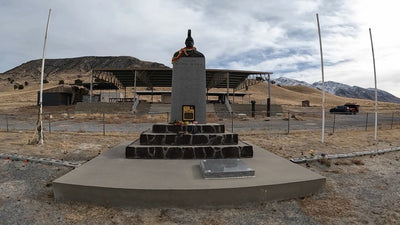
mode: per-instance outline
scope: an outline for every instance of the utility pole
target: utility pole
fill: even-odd
[[[370,37],[371,43],[372,54],[373,60],[374,76],[375,88],[375,107],[374,105],[375,121],[374,138],[374,140],[377,140],[377,83],[376,72],[375,61],[374,50],[372,36],[371,28],[369,28]]]
[[[41,144],[43,144],[43,126],[42,122],[43,118],[43,86],[44,74],[45,56],[45,52],[47,37],[49,22],[51,13],[51,9],[49,9],[48,18],[46,28],[44,43],[43,49],[42,60],[41,76],[40,89],[40,95],[39,106],[40,104],[39,119],[39,142]]]
[[[319,40],[320,46],[321,66],[322,76],[322,108],[322,133],[321,142],[324,143],[324,139],[325,121],[325,95],[324,78],[324,74],[323,59],[322,44],[320,28],[318,13],[316,14],[318,29]]]

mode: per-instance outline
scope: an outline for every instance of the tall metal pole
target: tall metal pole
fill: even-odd
[[[45,56],[45,52],[47,37],[49,23],[51,11],[51,9],[49,9],[48,18],[46,28],[44,43],[43,49],[42,60],[41,76],[40,89],[40,99],[39,103],[40,107],[39,117],[40,127],[40,138],[39,143],[42,144],[43,144],[43,126],[42,122],[43,110],[43,84],[44,74]]]
[[[371,28],[369,28],[370,37],[371,43],[372,54],[373,60],[374,76],[375,88],[375,105],[374,109],[375,115],[375,123],[374,136],[374,140],[378,139],[377,138],[377,83],[376,72],[375,61],[374,50],[372,36]]]
[[[316,15],[318,27],[319,40],[320,46],[321,65],[322,77],[322,135],[321,142],[324,143],[325,117],[325,95],[324,78],[324,74],[323,59],[322,44],[320,28],[318,13]]]

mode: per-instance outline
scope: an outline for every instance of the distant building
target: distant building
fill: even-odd
[[[113,100],[118,99],[124,98],[124,95],[122,93],[116,92],[101,92],[100,95],[100,101],[103,102],[113,102]]]
[[[78,87],[74,86],[60,86],[52,88],[44,90],[43,91],[43,106],[53,106],[66,105],[70,105],[74,104],[79,101],[82,101],[82,95],[86,93],[87,91],[86,89],[82,89]],[[39,105],[40,97],[40,93],[38,90],[37,105]]]
[[[302,103],[302,107],[310,107],[310,101],[308,100],[303,100]]]

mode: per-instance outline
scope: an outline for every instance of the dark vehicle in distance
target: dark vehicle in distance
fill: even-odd
[[[361,106],[354,103],[347,103],[343,106],[347,106],[352,114],[355,114],[359,112],[359,107]]]
[[[358,113],[360,105],[358,105],[354,103],[347,103],[342,106],[337,106],[333,108],[330,109],[330,113],[345,114],[354,114],[354,115]]]
[[[331,113],[342,114],[352,114],[352,112],[351,112],[349,107],[347,106],[337,106],[333,108],[331,108],[329,112]]]

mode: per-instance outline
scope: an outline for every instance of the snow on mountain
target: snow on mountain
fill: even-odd
[[[336,95],[336,93],[342,89],[342,90],[346,90],[351,89],[351,86],[344,84],[336,82],[330,81],[326,81],[328,82],[324,82],[325,91],[328,93]],[[322,90],[322,82],[320,81],[312,84],[312,88],[313,87],[317,89]]]
[[[372,88],[367,89],[356,86],[352,86],[336,82],[330,81],[324,82],[325,91],[328,93],[343,97],[365,99],[374,100],[375,98],[374,89]],[[315,88],[322,91],[322,83],[321,81],[310,84],[306,82],[288,78],[281,77],[275,80],[276,84],[288,86],[293,86],[300,85],[308,87]],[[397,97],[387,92],[382,90],[378,90],[378,101],[389,102],[400,103],[400,98]]]
[[[283,77],[279,77],[281,78],[278,78],[274,80],[276,84],[287,86],[294,86],[299,85],[308,87],[312,87],[312,85],[306,82],[293,79]]]

